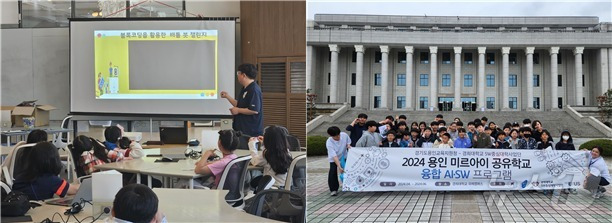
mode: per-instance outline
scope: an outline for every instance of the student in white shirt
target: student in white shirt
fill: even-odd
[[[289,151],[289,145],[285,131],[281,127],[272,125],[264,129],[264,136],[254,137],[250,138],[248,145],[249,149],[250,149],[252,158],[250,162],[254,165],[263,167],[263,175],[269,175],[275,180],[274,187],[279,188],[285,185],[285,181],[287,176],[287,172],[293,159]],[[251,185],[254,189],[258,185],[260,177],[258,176],[251,181]],[[263,144],[262,153],[258,153],[256,145],[257,140],[258,141]]]
[[[327,141],[326,145],[328,156],[328,160],[330,163],[330,168],[328,176],[328,182],[329,188],[331,192],[331,196],[336,196],[339,187],[338,176],[338,172],[343,173],[344,171],[340,163],[340,159],[345,159],[346,157],[347,151],[350,147],[351,141],[349,136],[345,133],[340,131],[339,127],[333,126],[328,128],[327,132],[330,136]]]
[[[590,189],[593,198],[600,198],[606,190],[604,187],[605,186],[609,185],[612,181],[607,165],[604,160],[601,156],[602,148],[598,146],[594,146],[590,153],[589,166],[589,173],[587,176],[587,182],[599,182],[596,188],[594,184],[592,187],[587,185]],[[599,180],[596,179],[599,178]]]

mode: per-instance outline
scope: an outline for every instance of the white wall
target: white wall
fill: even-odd
[[[193,14],[200,15],[204,17],[240,17],[240,1],[236,0],[226,1],[213,1],[191,0],[186,0],[186,11]],[[192,15],[188,14],[188,17],[195,17]]]
[[[4,1],[0,1],[0,24],[18,24],[18,1],[14,0],[2,0]]]

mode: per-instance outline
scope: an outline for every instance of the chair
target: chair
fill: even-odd
[[[54,135],[52,142],[57,148],[64,148],[68,145],[69,141],[69,133],[67,132],[61,132],[63,133],[55,134]],[[69,127],[70,121],[72,117],[73,116],[68,116],[63,119],[61,126],[62,129],[68,129]]]
[[[15,180],[14,172],[15,168],[15,163],[18,157],[19,153],[22,148],[31,147],[37,144],[33,143],[30,143],[32,144],[23,144],[16,147],[12,150],[11,151],[9,155],[10,157],[10,161],[9,159],[10,166],[3,165],[3,173],[6,181],[5,183],[10,187],[12,187]]]
[[[238,206],[243,205],[244,192],[243,190],[246,174],[250,161],[252,157],[249,155],[245,156],[242,156],[232,160],[226,166],[223,172],[217,189],[225,190],[229,190],[229,193],[225,197],[226,202],[234,207]]]
[[[87,176],[82,168],[80,168],[79,163],[78,163],[80,159],[81,154],[75,154],[73,144],[69,144],[67,147],[69,151],[68,150],[68,154],[72,157],[71,158],[77,178],[80,178],[84,176]]]
[[[286,190],[297,192],[301,194],[305,194],[306,184],[306,154],[302,154],[294,158],[289,168],[286,180],[284,185]]]
[[[237,149],[242,150],[249,150],[248,143],[251,136],[247,135],[243,135],[239,137],[239,141],[240,141],[238,146]]]
[[[287,139],[290,147],[289,150],[292,151],[300,151],[300,143],[298,138],[292,135],[287,135]]]
[[[255,196],[252,203],[247,212],[254,215],[270,219],[289,222],[303,223],[305,214],[305,201],[304,196],[291,191],[271,189],[262,191]]]
[[[2,197],[4,198],[5,195],[11,192],[11,187],[10,187],[5,183],[1,181],[0,180],[0,184],[2,191]]]
[[[274,178],[268,175],[263,175],[260,179],[258,184],[254,192],[256,194],[264,190],[270,189],[274,184],[275,182]]]

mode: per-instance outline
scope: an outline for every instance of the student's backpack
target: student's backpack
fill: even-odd
[[[2,209],[1,216],[13,217],[16,216],[21,216],[25,215],[31,207],[27,195],[20,191],[15,191],[13,190],[7,194],[3,193],[2,194],[1,211]]]

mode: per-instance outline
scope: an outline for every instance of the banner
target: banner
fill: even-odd
[[[583,182],[588,171],[588,151],[526,150],[498,149],[446,149],[424,148],[389,148],[371,147],[369,148],[351,148],[348,153],[343,184],[343,191],[455,191],[482,190],[528,190],[574,188],[582,187]]]

